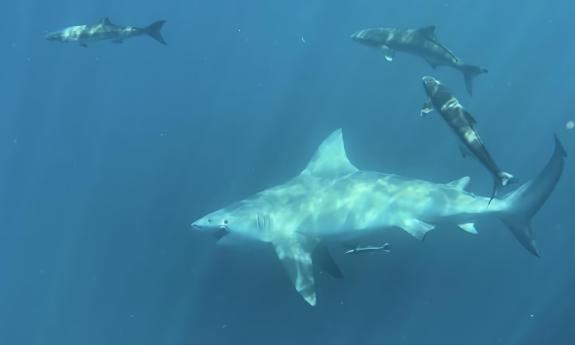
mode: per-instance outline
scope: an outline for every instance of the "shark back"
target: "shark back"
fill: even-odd
[[[334,132],[322,143],[305,169],[299,174],[302,177],[335,178],[354,173],[359,170],[348,160],[343,141],[342,131],[339,129]]]

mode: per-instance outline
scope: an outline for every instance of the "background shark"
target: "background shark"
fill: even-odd
[[[109,40],[115,43],[121,43],[126,39],[138,36],[147,35],[151,37],[162,44],[167,44],[162,35],[161,30],[166,21],[164,20],[157,21],[144,28],[140,28],[131,26],[125,26],[113,24],[109,18],[104,18],[98,24],[92,25],[83,25],[73,26],[48,34],[45,38],[50,41],[67,42],[77,43],[83,47],[87,47],[88,43]]]
[[[469,152],[482,163],[482,165],[494,176],[494,184],[492,198],[494,197],[499,189],[506,186],[515,181],[513,175],[500,169],[486,148],[475,127],[477,122],[474,118],[460,103],[443,84],[433,77],[425,76],[422,79],[424,89],[429,100],[425,103],[421,113],[428,113],[434,109],[436,109],[456,135],[463,145],[462,152]]]
[[[435,33],[435,26],[429,26],[419,29],[377,28],[372,28],[361,30],[351,35],[352,39],[363,44],[381,49],[383,52],[387,61],[392,61],[394,56],[395,51],[399,51],[412,54],[420,57],[427,61],[430,66],[434,69],[440,66],[448,66],[457,69],[463,73],[466,89],[471,96],[473,90],[472,85],[472,81],[475,76],[483,73],[487,73],[487,69],[476,66],[463,63],[453,52],[442,44],[438,39]]]
[[[533,180],[526,183],[502,199],[494,199],[488,209],[489,198],[477,196],[464,190],[470,179],[466,177],[447,184],[438,184],[421,180],[411,180],[396,175],[358,170],[348,159],[345,151],[341,130],[337,130],[323,142],[306,168],[297,176],[286,183],[265,190],[251,197],[209,214],[192,223],[193,228],[205,231],[215,231],[221,240],[249,239],[272,244],[278,257],[285,267],[296,289],[310,305],[316,305],[316,295],[314,285],[312,254],[317,248],[321,251],[320,264],[328,267],[328,271],[337,275],[338,271],[326,250],[319,243],[329,238],[358,238],[375,231],[398,227],[420,240],[439,224],[451,223],[470,233],[476,233],[474,221],[488,215],[496,215],[508,226],[520,243],[532,253],[538,255],[530,226],[530,220],[543,204],[554,188],[563,171],[565,152],[556,138],[554,155],[543,171]]]

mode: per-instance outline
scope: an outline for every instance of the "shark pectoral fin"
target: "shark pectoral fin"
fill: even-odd
[[[473,116],[467,111],[464,110],[464,115],[467,121],[473,126],[474,126],[478,123],[477,122]]]
[[[399,225],[403,230],[407,232],[411,235],[422,241],[427,233],[435,228],[433,225],[424,222],[417,219],[406,219],[403,223]]]
[[[298,292],[311,306],[315,306],[316,302],[316,295],[314,285],[313,268],[311,252],[317,241],[301,235],[295,235],[278,240],[273,243],[276,253],[278,257],[284,266],[295,288]]]
[[[431,100],[427,100],[422,106],[421,110],[420,111],[420,116],[423,116],[430,113],[434,110]]]
[[[462,158],[467,158],[465,157],[469,156],[469,152],[466,148],[461,145],[457,146],[459,147],[460,155],[461,153]]]
[[[395,53],[395,51],[388,46],[384,44],[380,47],[380,48],[383,53],[386,60],[388,61],[392,61]]]
[[[476,234],[478,233],[475,227],[475,224],[473,223],[466,223],[464,224],[458,224],[458,227],[470,234]]]
[[[318,266],[324,271],[333,277],[339,279],[343,279],[343,274],[331,255],[328,248],[322,244],[318,244],[313,252],[312,259],[314,263]]]
[[[459,190],[463,191],[468,185],[470,181],[470,177],[468,176],[466,176],[459,179],[449,182],[447,185]]]

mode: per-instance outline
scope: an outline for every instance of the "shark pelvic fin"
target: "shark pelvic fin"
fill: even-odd
[[[467,187],[470,182],[470,177],[468,176],[466,176],[459,179],[449,182],[447,185],[452,187],[458,190],[463,191]]]
[[[317,240],[301,235],[296,235],[285,237],[273,243],[277,256],[284,266],[295,288],[308,304],[315,307],[316,301],[316,295],[314,285],[313,267],[311,254],[314,248],[317,244]]]
[[[395,51],[388,46],[384,44],[380,47],[380,48],[383,53],[386,60],[390,62],[393,61]]]
[[[404,221],[399,226],[405,231],[419,240],[423,240],[428,232],[436,228],[432,225],[416,219],[408,219]]]
[[[476,234],[478,233],[475,227],[475,224],[473,223],[466,223],[464,224],[458,224],[458,227],[465,231],[466,232],[472,234]]]
[[[341,128],[331,134],[320,146],[306,168],[301,173],[301,175],[306,176],[328,178],[333,178],[357,172],[358,170],[349,160],[346,154]]]

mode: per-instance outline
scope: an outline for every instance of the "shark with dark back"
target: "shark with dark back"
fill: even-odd
[[[47,41],[51,41],[71,43],[76,43],[85,48],[89,44],[101,41],[110,41],[114,43],[122,43],[124,40],[135,37],[145,35],[149,36],[163,45],[167,44],[162,35],[161,30],[166,21],[164,20],[157,21],[143,28],[113,24],[109,18],[105,18],[98,23],[93,25],[80,25],[68,27],[58,31],[50,33],[46,36]]]
[[[362,30],[352,34],[351,38],[356,41],[363,44],[380,49],[383,53],[387,61],[392,61],[396,51],[404,52],[421,57],[434,69],[440,66],[448,66],[456,69],[463,73],[466,89],[471,96],[473,90],[472,85],[472,81],[475,76],[483,73],[487,73],[487,69],[465,63],[449,49],[439,41],[435,33],[435,26],[429,26],[419,29],[377,28],[371,28]]]
[[[453,131],[463,145],[462,152],[465,156],[468,152],[480,161],[485,168],[494,176],[494,185],[490,203],[500,188],[507,186],[515,181],[513,175],[500,169],[486,148],[475,127],[477,123],[475,119],[460,103],[445,86],[436,79],[430,76],[426,76],[422,78],[424,88],[429,100],[424,104],[420,114],[426,114],[430,112],[434,109],[438,112]]]
[[[343,276],[323,243],[329,239],[359,240],[384,230],[400,228],[418,239],[423,239],[429,231],[442,224],[453,224],[469,233],[476,233],[474,222],[484,217],[495,216],[504,222],[523,246],[533,254],[538,255],[529,222],[552,192],[563,171],[565,152],[556,138],[554,155],[545,168],[535,179],[524,184],[505,197],[493,199],[490,208],[485,207],[489,198],[478,196],[466,191],[469,178],[465,177],[447,184],[442,184],[405,178],[397,175],[359,170],[347,159],[341,131],[339,130],[330,135],[321,145],[305,169],[298,175],[287,182],[267,189],[248,198],[206,215],[192,223],[193,228],[213,233],[221,242],[244,244],[246,239],[271,244],[298,292],[311,305],[316,305],[316,297],[313,269],[314,262],[322,266],[326,272],[336,277]]]

